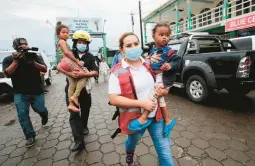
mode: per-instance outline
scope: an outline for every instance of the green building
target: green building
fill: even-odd
[[[151,27],[156,23],[161,21],[165,21],[169,23],[171,28],[171,35],[174,35],[185,32],[208,32],[219,35],[225,39],[244,36],[255,35],[255,0],[170,0],[152,12],[143,19],[144,29],[144,37],[145,43],[152,41]]]

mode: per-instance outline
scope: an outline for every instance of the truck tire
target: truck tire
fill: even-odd
[[[186,83],[186,92],[188,97],[192,102],[200,104],[200,103],[204,103],[208,98],[210,90],[211,91],[206,82],[201,76],[197,75],[194,75],[189,77]]]
[[[228,87],[226,88],[228,92],[232,95],[237,96],[243,96],[247,94],[251,91],[251,88],[249,87],[243,87],[238,86],[234,87]]]

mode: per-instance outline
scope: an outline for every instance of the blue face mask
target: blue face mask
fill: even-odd
[[[125,57],[130,60],[133,61],[135,61],[139,59],[143,52],[144,51],[140,48],[138,47],[136,48],[131,48],[126,51]]]
[[[85,52],[87,48],[87,45],[81,44],[77,44],[77,46],[76,46],[79,52]]]

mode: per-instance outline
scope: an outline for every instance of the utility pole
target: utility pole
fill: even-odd
[[[104,19],[103,28],[103,35],[102,33],[103,37],[103,47],[104,45],[103,50],[103,55],[107,60],[107,50],[106,37],[105,29],[105,25],[107,21],[108,20]]]
[[[140,24],[141,38],[141,42],[142,50],[144,48],[143,37],[143,32],[142,21],[142,17],[141,12],[142,14],[141,9],[141,1],[139,1],[139,10]]]
[[[131,15],[132,28],[132,32],[134,33],[134,12],[133,14],[131,10],[130,16]]]
[[[103,34],[105,31],[105,25],[107,21],[106,19],[102,20],[104,21],[103,24]]]

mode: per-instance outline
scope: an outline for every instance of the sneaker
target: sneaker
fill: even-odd
[[[134,166],[133,155],[134,157],[134,151],[130,152],[126,152],[126,166]]]
[[[85,136],[89,134],[89,129],[87,128],[86,127],[83,131],[83,133]]]
[[[35,138],[33,137],[29,137],[31,138],[28,138],[25,145],[27,148],[32,147],[35,143]]]
[[[48,112],[47,112],[41,115],[42,120],[41,118],[41,123],[43,126],[47,124],[48,120]]]
[[[77,142],[79,143],[75,143],[74,147],[72,148],[72,152],[80,151],[84,149],[85,149],[85,145],[84,142]]]

